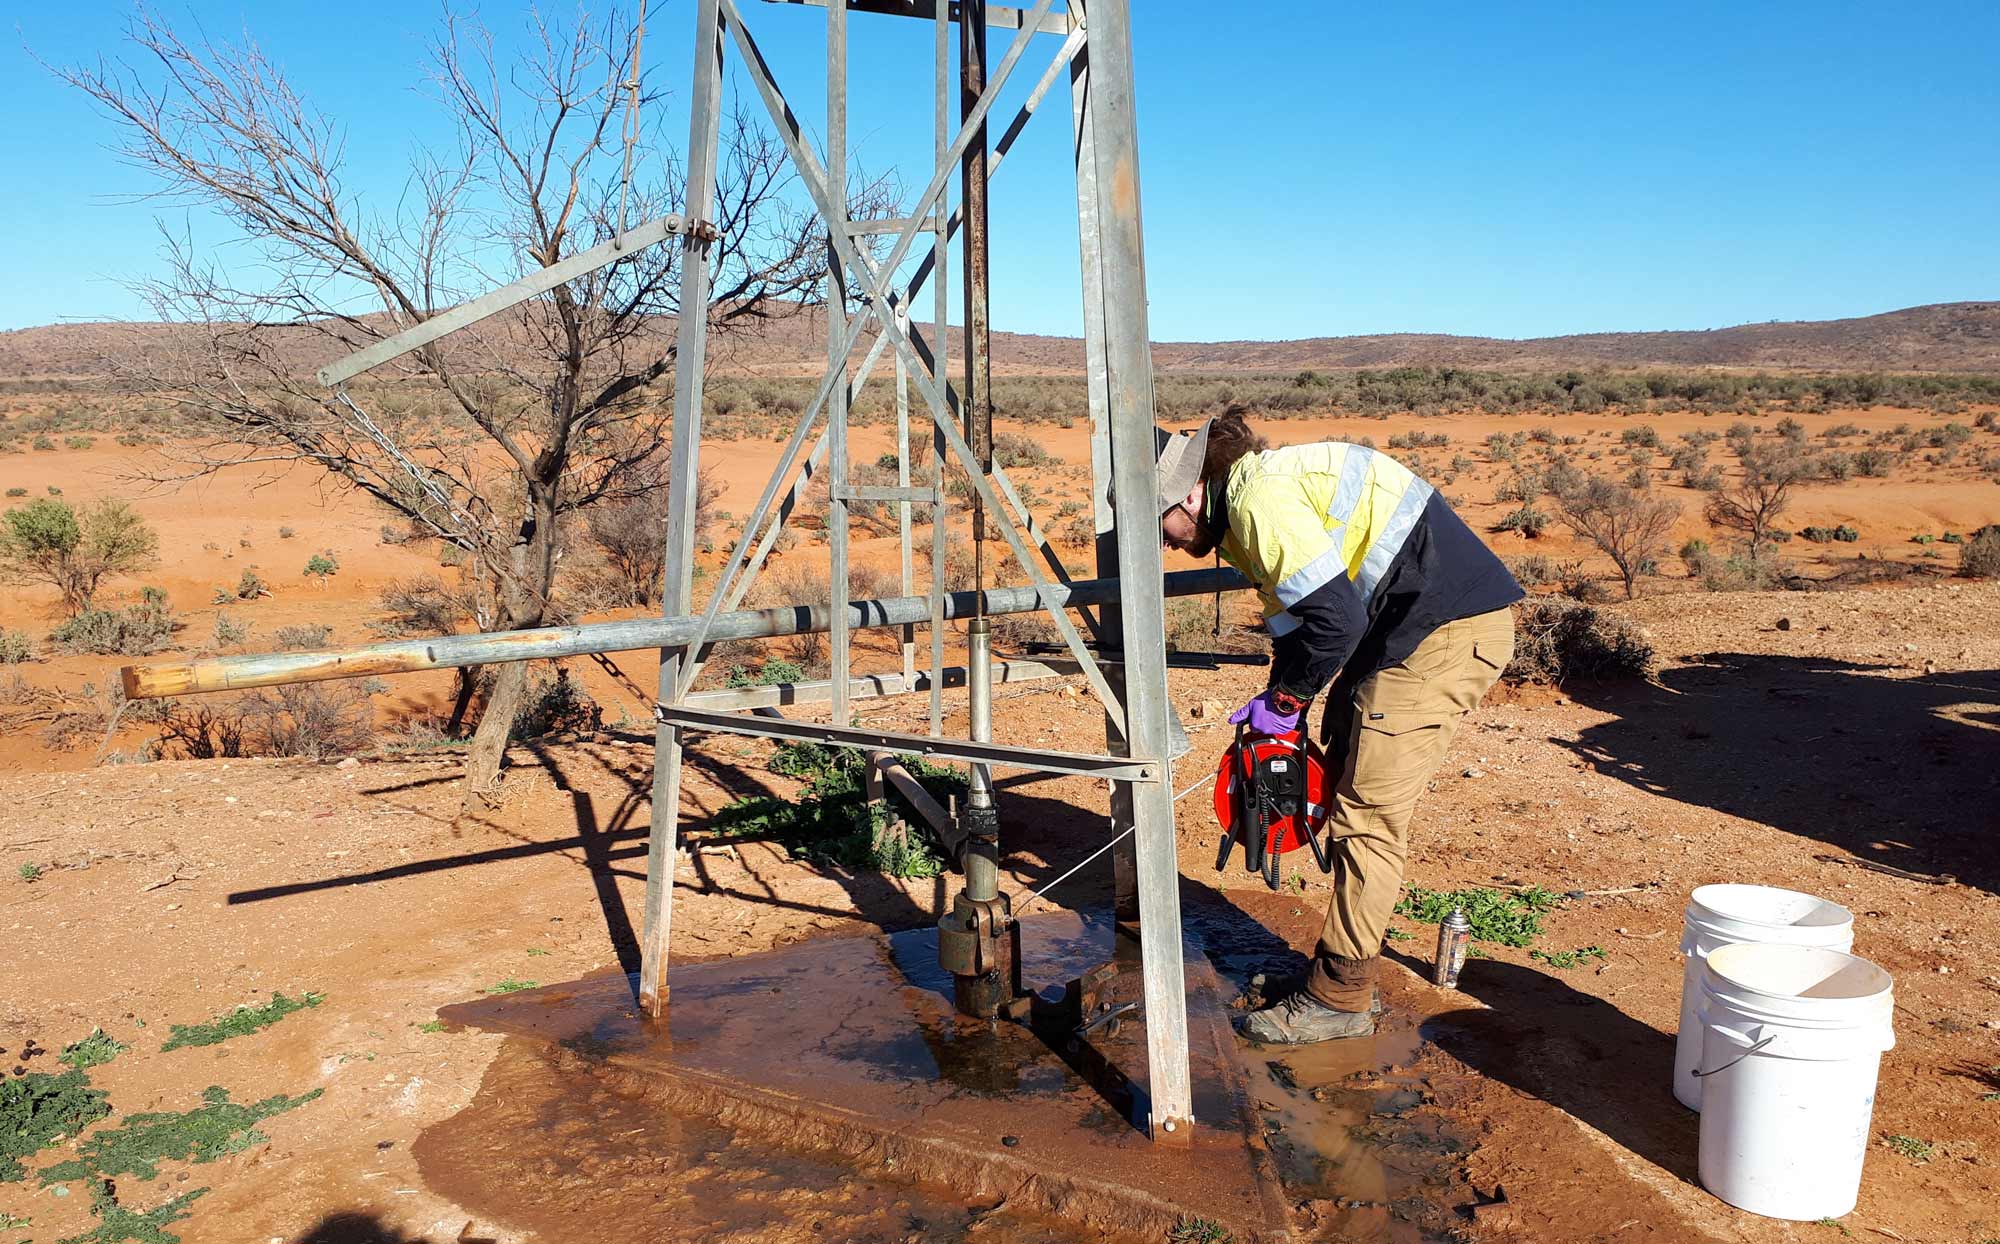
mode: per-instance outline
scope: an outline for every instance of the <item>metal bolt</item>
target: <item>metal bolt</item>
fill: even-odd
[[[1164,1131],[1170,1133],[1175,1131],[1177,1126],[1176,1121],[1170,1118],[1164,1121],[1162,1125]]]

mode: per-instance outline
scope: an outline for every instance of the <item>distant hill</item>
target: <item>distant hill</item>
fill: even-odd
[[[1622,369],[1653,367],[1836,371],[2000,372],[2000,302],[1962,302],[1923,306],[1851,319],[1752,324],[1714,330],[1587,334],[1516,340],[1436,334],[1389,334],[1274,341],[1160,342],[1154,348],[1156,364],[1165,371],[1190,373],[1327,371],[1412,366],[1528,371],[1599,367]],[[74,323],[0,332],[0,380],[94,378],[137,361],[151,350],[170,349],[187,331],[160,323]],[[712,363],[726,373],[789,375],[811,373],[824,353],[823,319],[816,311],[806,309],[716,344]],[[1083,347],[1078,338],[994,333],[995,369],[1012,374],[1075,374],[1083,370]],[[286,328],[282,347],[303,373],[321,365],[338,352],[314,334]],[[952,358],[962,358],[960,333],[953,330]],[[669,320],[656,328],[663,335],[673,330]]]

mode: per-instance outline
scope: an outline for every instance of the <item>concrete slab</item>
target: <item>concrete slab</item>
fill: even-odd
[[[1248,1102],[1228,1020],[1227,993],[1204,958],[1186,951],[1191,1054],[1197,1123],[1186,1143],[1156,1144],[1132,1124],[1145,1077],[1144,1023],[1130,1020],[1073,1042],[1068,1029],[966,1020],[951,1008],[951,979],[937,968],[934,929],[877,937],[826,939],[741,958],[675,966],[667,1018],[648,1026],[636,1009],[631,979],[620,973],[448,1007],[439,1012],[447,1021],[544,1040],[564,1053],[566,1065],[613,1078],[678,1112],[710,1118],[786,1144],[842,1154],[862,1168],[941,1185],[970,1200],[1000,1199],[1089,1227],[1165,1237],[1179,1223],[1204,1218],[1243,1241],[1286,1240],[1286,1215],[1275,1170]],[[1141,996],[1136,959],[1108,922],[1065,912],[1023,920],[1024,980],[1052,1001],[1064,983],[1109,960],[1121,967],[1103,992],[1114,1004]]]

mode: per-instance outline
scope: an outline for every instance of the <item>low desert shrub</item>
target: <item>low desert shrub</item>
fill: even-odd
[[[0,630],[0,665],[18,665],[33,659],[34,654],[32,641],[25,632],[17,630]]]
[[[1988,524],[1971,533],[1960,548],[1958,573],[1962,576],[1976,578],[2000,578],[2000,524]]]
[[[1698,577],[1705,590],[1718,592],[1733,591],[1769,591],[1790,588],[1801,582],[1788,566],[1767,550],[1753,554],[1746,545],[1723,558],[1710,554]]]
[[[215,616],[213,625],[212,640],[214,646],[219,649],[239,645],[247,639],[250,628],[249,624],[239,623],[230,618],[226,613],[218,612]]]
[[[1807,526],[1798,533],[1800,538],[1809,542],[1818,543],[1843,542],[1848,543],[1858,542],[1859,531],[1846,523],[1835,527]]]
[[[1507,681],[1561,684],[1571,680],[1594,681],[1646,677],[1652,670],[1656,652],[1642,631],[1627,619],[1604,608],[1555,597],[1535,597],[1516,604],[1516,651],[1504,674]]]
[[[29,490],[24,487],[17,486],[6,489],[5,494],[6,498],[19,498],[27,496]]]
[[[1883,478],[1888,476],[1895,460],[1895,454],[1886,450],[1871,448],[1861,450],[1852,455],[1853,470],[1856,475],[1866,478]]]
[[[1004,469],[1013,469],[1017,467],[1043,467],[1059,462],[1059,458],[1052,454],[1036,439],[1022,433],[1002,432],[994,436],[993,453],[995,463]]]
[[[309,558],[302,571],[304,576],[323,582],[339,570],[339,562],[331,550],[323,550]]]
[[[180,627],[162,590],[149,587],[143,590],[141,602],[118,610],[87,608],[55,629],[50,636],[51,643],[61,651],[74,654],[142,656],[152,654],[170,646],[174,634]]]
[[[1552,558],[1543,553],[1505,559],[1505,563],[1519,584],[1524,587],[1537,587],[1553,582],[1556,577],[1556,568]]]
[[[525,691],[510,731],[510,739],[531,740],[561,733],[587,737],[595,734],[601,724],[602,710],[595,700],[570,676],[567,669],[557,665],[553,677],[537,677]]]
[[[1501,519],[1494,526],[1495,531],[1515,531],[1530,539],[1538,538],[1545,531],[1550,520],[1548,514],[1533,506],[1524,504]]]
[[[300,624],[280,627],[273,634],[273,642],[280,651],[311,651],[323,648],[329,643],[333,628],[322,624]]]
[[[274,687],[252,693],[245,701],[258,754],[316,759],[359,752],[371,746],[374,738],[374,709],[370,697],[387,688],[381,681],[369,679],[358,683],[348,681],[305,683]]]
[[[391,581],[378,596],[380,615],[371,627],[379,636],[394,637],[417,634],[440,635],[452,633],[460,621],[470,615],[470,605],[463,595],[450,589],[434,575],[422,574],[406,579]]]

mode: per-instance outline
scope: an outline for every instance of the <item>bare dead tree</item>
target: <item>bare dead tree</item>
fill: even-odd
[[[154,198],[207,210],[232,234],[228,251],[168,235],[168,274],[143,286],[159,318],[194,330],[173,336],[134,380],[169,399],[211,437],[170,479],[248,463],[307,466],[367,494],[468,555],[472,579],[484,587],[475,620],[483,629],[533,628],[561,617],[556,591],[563,516],[599,503],[642,503],[664,512],[659,456],[666,438],[682,248],[679,241],[644,249],[374,372],[353,391],[328,392],[308,378],[312,368],[421,322],[476,294],[610,240],[626,226],[682,209],[684,182],[658,92],[642,89],[639,168],[627,185],[619,109],[637,57],[634,33],[615,16],[531,20],[525,53],[501,56],[487,31],[448,14],[431,49],[430,97],[458,132],[453,150],[420,152],[393,202],[366,201],[346,185],[341,129],[300,94],[259,46],[187,39],[143,9],[128,28],[134,61],[55,71],[95,100],[118,126],[123,157],[155,181]],[[820,299],[827,275],[824,236],[801,205],[781,143],[737,111],[721,127],[711,323],[724,333]],[[524,667],[507,664],[492,686],[467,764],[472,792],[492,792],[524,685]],[[891,214],[884,181],[855,190],[855,215]]]
[[[1678,502],[1654,498],[1611,480],[1594,476],[1559,492],[1556,498],[1560,518],[1571,530],[1590,540],[1615,563],[1623,582],[1627,599],[1635,597],[1637,579],[1647,565],[1656,561],[1664,552],[1669,532],[1682,510]]]
[[[1712,495],[1705,506],[1705,517],[1713,526],[1738,533],[1745,539],[1751,560],[1759,559],[1776,521],[1787,508],[1792,487],[1817,475],[1817,463],[1810,451],[1791,437],[1760,443],[1746,427],[1741,433],[1733,428],[1729,438],[1743,472],[1734,484]]]

